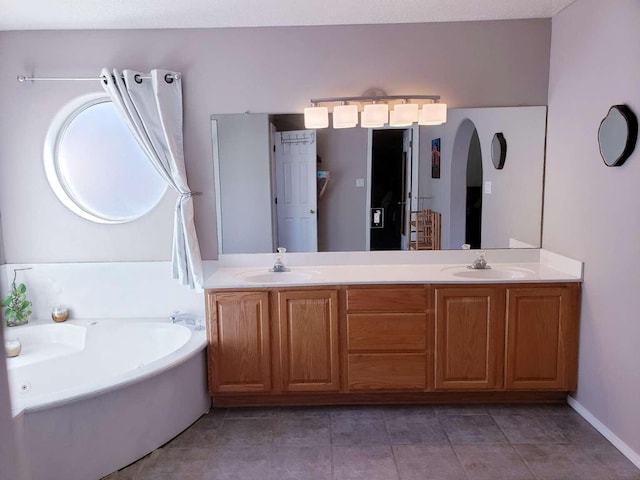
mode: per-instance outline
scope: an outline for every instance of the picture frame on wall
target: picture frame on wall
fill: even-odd
[[[432,178],[440,178],[441,147],[440,142],[440,138],[432,139]]]

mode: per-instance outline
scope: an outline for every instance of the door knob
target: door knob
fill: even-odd
[[[315,210],[314,209],[310,209],[309,213],[311,214],[315,214]]]

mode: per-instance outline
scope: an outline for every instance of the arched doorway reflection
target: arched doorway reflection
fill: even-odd
[[[481,248],[482,205],[482,193],[483,175],[482,158],[479,139],[477,130],[474,130],[470,141],[467,162],[466,177],[467,181],[466,186],[466,202],[465,243],[470,245],[474,249]]]
[[[460,248],[464,243],[469,244],[474,248],[481,248],[482,190],[483,179],[481,150],[477,130],[474,123],[470,119],[466,119],[461,122],[456,133],[453,146],[451,169],[450,209],[451,214],[450,227],[450,248]]]

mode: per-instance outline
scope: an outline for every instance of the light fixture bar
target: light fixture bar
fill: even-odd
[[[311,99],[309,103],[315,104],[320,103],[343,102],[371,101],[390,100],[408,100],[412,99],[421,100],[438,100],[442,97],[438,95],[385,95],[381,96],[364,96],[342,97],[338,97],[315,99]]]

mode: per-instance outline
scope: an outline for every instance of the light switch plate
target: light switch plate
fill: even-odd
[[[485,181],[484,184],[484,193],[487,194],[491,194],[492,192],[492,182],[490,181]]]
[[[356,187],[364,187],[365,185],[365,179],[356,179]]]

